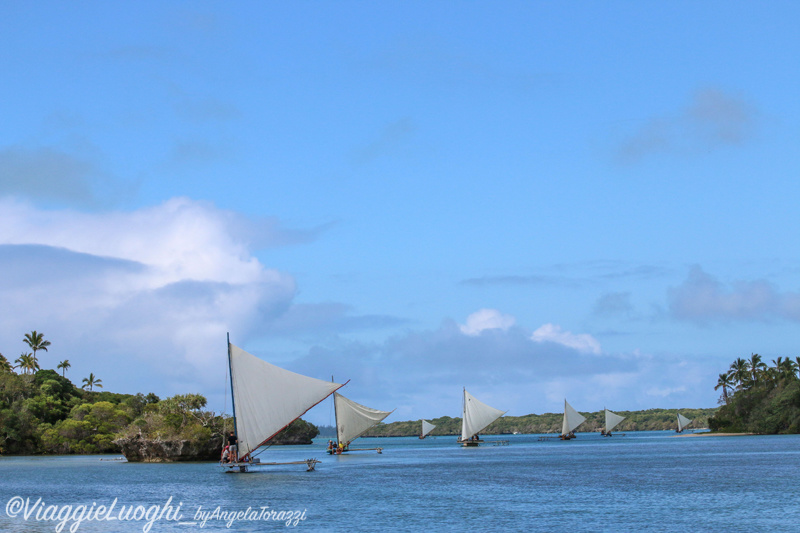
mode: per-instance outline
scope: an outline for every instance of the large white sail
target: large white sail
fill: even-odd
[[[622,421],[626,418],[605,409],[605,431],[609,432]]]
[[[260,359],[229,343],[231,377],[238,442],[238,455],[243,456],[251,452],[263,444],[304,413],[343,385],[309,377],[280,368]]]
[[[679,432],[683,430],[686,426],[692,422],[693,421],[689,419],[678,413],[677,417],[678,421],[678,430]]]
[[[506,411],[502,411],[489,406],[481,402],[471,395],[464,389],[464,409],[462,423],[462,441],[466,441],[471,437],[481,431],[497,419],[505,414]]]
[[[369,429],[380,422],[394,411],[387,412],[370,408],[354,402],[338,393],[334,393],[338,442],[345,445],[356,439]]]
[[[585,417],[580,414],[565,401],[565,407],[562,428],[562,435],[567,435],[574,431],[578,426],[586,420]]]
[[[422,422],[422,428],[421,437],[424,437],[430,433],[436,426],[430,423],[423,419]]]

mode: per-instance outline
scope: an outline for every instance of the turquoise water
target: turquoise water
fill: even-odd
[[[8,516],[15,495],[32,502],[41,497],[53,517],[67,506],[110,506],[116,497],[115,516],[123,506],[143,512],[172,498],[173,512],[151,522],[149,532],[228,530],[224,521],[210,519],[203,524],[199,511],[237,512],[264,507],[285,513],[276,520],[258,520],[252,515],[231,523],[230,531],[285,530],[286,517],[296,517],[296,528],[314,531],[418,531],[422,530],[519,531],[675,531],[698,530],[735,531],[795,531],[800,529],[800,483],[800,436],[707,437],[681,438],[670,432],[637,432],[605,439],[596,434],[581,434],[574,441],[539,441],[536,435],[501,436],[509,445],[460,448],[453,437],[358,439],[353,447],[384,447],[383,455],[371,451],[331,457],[324,453],[325,438],[312,446],[272,447],[261,455],[262,461],[290,461],[316,457],[322,461],[315,472],[305,472],[304,465],[282,466],[251,474],[223,474],[215,464],[141,464],[103,461],[97,456],[0,458],[0,531],[55,531],[59,522]],[[142,520],[66,521],[62,531],[129,531],[144,531],[149,521]]]

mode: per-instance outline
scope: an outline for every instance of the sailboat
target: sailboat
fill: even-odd
[[[246,472],[252,467],[282,464],[306,464],[310,471],[319,461],[313,459],[288,463],[262,463],[254,454],[258,448],[265,445],[282,430],[317,404],[344,385],[309,377],[286,370],[266,362],[231,344],[228,334],[228,357],[232,396],[234,431],[238,441],[238,450],[234,457],[230,457],[230,462],[219,462],[224,470]]]
[[[368,449],[350,449],[349,446],[351,442],[362,435],[368,430],[389,416],[393,411],[382,411],[361,405],[345,397],[338,393],[334,393],[334,404],[336,420],[337,440],[335,444],[331,443],[328,448],[328,454],[339,454],[350,451],[364,451]],[[382,448],[372,448],[377,451],[382,454]]]
[[[562,427],[562,432],[560,436],[561,440],[568,440],[576,437],[574,433],[575,429],[587,419],[580,414],[573,408],[569,405],[565,399],[564,405],[565,405]]]
[[[423,419],[422,422],[422,426],[421,433],[419,437],[420,439],[424,439],[436,426],[431,423],[430,423]]]
[[[601,431],[601,435],[609,437],[612,436],[611,430],[626,418],[607,410],[609,409],[605,409],[605,428]]]
[[[478,434],[496,420],[507,412],[489,406],[481,402],[467,392],[464,387],[463,396],[463,406],[462,433],[459,441],[464,446],[478,446],[481,441]]]
[[[679,413],[677,414],[678,424],[678,428],[676,431],[677,433],[681,433],[692,421]]]

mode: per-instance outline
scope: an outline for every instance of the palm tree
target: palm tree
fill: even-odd
[[[718,384],[715,387],[715,391],[722,387],[722,397],[725,404],[729,404],[729,399],[727,390],[730,386],[731,389],[736,384],[733,380],[731,372],[727,372],[719,375]]]
[[[18,368],[22,369],[26,375],[40,369],[38,364],[33,357],[31,353],[25,353],[24,351],[16,361],[14,362],[18,364]]]
[[[47,351],[47,347],[51,345],[50,341],[46,341],[43,337],[43,333],[37,333],[35,330],[30,333],[24,335],[23,341],[30,346],[33,351],[33,356],[34,362],[36,359],[36,354],[37,350],[42,350]]]
[[[797,372],[798,368],[798,364],[794,361],[787,357],[784,362],[785,368],[788,373],[789,373],[789,377],[795,377],[795,373]]]
[[[65,371],[72,366],[67,358],[66,360],[62,361],[57,365],[57,369],[61,369],[62,371],[62,377],[65,377]]]
[[[9,361],[0,353],[0,372],[11,372],[12,368],[13,368]]]
[[[751,354],[750,360],[748,361],[751,374],[752,383],[755,384],[757,381],[760,374],[767,368],[766,364],[762,362],[761,356],[757,354]]]
[[[742,358],[737,358],[731,366],[729,371],[734,381],[737,385],[737,388],[742,389],[748,381],[749,373],[749,365],[748,361]]]
[[[780,379],[787,379],[794,376],[795,370],[795,362],[788,358],[778,357],[777,360],[772,360],[772,362],[775,366],[775,370]]]
[[[83,384],[82,388],[84,389],[88,386],[91,392],[93,390],[93,386],[98,386],[99,388],[103,388],[102,384],[102,380],[95,377],[93,373],[90,373],[88,378],[83,378]]]

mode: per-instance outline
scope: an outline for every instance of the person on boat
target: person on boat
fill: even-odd
[[[229,446],[226,445],[223,450],[222,452],[221,459],[222,462],[230,462],[228,461],[229,455]]]
[[[329,452],[334,449],[334,444],[332,440],[329,440],[327,448]]]
[[[233,430],[228,437],[229,458],[228,462],[238,462],[238,440]]]

